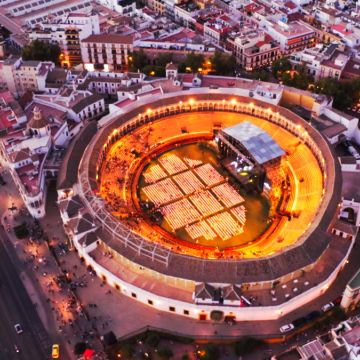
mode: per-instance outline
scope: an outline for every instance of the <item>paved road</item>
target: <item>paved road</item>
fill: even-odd
[[[15,360],[19,359],[26,360],[44,360],[50,358],[51,350],[51,343],[48,335],[44,328],[33,304],[23,285],[16,268],[12,260],[14,251],[10,245],[6,243],[8,241],[2,230],[0,233],[0,360]],[[14,327],[15,323],[20,323],[24,331],[21,335],[16,334]],[[20,353],[16,353],[15,348],[15,343],[20,349]]]

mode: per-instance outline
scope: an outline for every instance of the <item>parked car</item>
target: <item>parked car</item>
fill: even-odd
[[[334,307],[334,303],[332,302],[325,304],[321,309],[324,313],[329,311],[330,310]]]
[[[285,333],[289,332],[295,328],[293,324],[291,323],[289,324],[287,324],[280,327],[280,331],[281,333]]]
[[[23,330],[20,324],[18,323],[14,325],[14,328],[17,334],[19,334],[23,333]]]

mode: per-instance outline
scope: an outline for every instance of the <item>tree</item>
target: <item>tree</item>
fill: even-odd
[[[272,71],[274,76],[277,77],[283,73],[292,69],[291,63],[287,57],[282,57],[282,58],[275,60],[272,64]]]
[[[319,93],[330,96],[335,96],[336,92],[337,94],[339,84],[338,80],[331,78],[326,77],[328,78],[323,78],[319,80],[315,83],[314,90],[317,93]]]
[[[225,54],[218,51],[215,52],[215,53],[210,59],[212,66],[212,72],[217,75],[230,75],[230,76],[234,75],[234,73],[236,66],[236,60],[234,56],[232,55]]]
[[[268,81],[270,78],[270,73],[262,69],[261,69],[252,73],[252,78],[257,80],[264,81]]]
[[[264,342],[261,340],[249,337],[244,337],[235,343],[234,348],[235,352],[237,356],[240,356],[248,354],[264,345]]]
[[[130,69],[132,71],[142,70],[145,66],[149,64],[149,59],[142,48],[138,51],[134,51],[129,57]]]
[[[156,333],[152,332],[148,334],[145,340],[146,344],[154,348],[158,346],[160,341],[161,340],[159,335]]]
[[[331,78],[323,78],[315,82],[314,91],[317,93],[322,94],[333,97],[334,100],[333,103],[334,108],[341,110],[346,110],[352,107],[359,102],[360,98],[360,80],[357,78],[353,80],[340,82],[336,79]]]
[[[307,69],[305,65],[301,65],[297,70],[291,73],[287,71],[287,72],[282,73],[281,78],[282,81],[285,85],[294,87],[300,89],[304,90],[308,89],[309,85],[313,82],[313,78],[309,75]]]
[[[174,355],[172,350],[170,348],[166,347],[163,347],[158,350],[158,356],[162,359],[166,359],[164,360],[170,359]]]
[[[188,68],[190,68],[190,71],[194,73],[198,72],[198,69],[203,67],[204,60],[204,56],[201,54],[197,54],[193,52],[189,53],[188,53],[185,60],[185,66]]]
[[[155,59],[155,63],[157,66],[165,68],[168,63],[172,62],[173,58],[173,54],[171,53],[162,53]]]
[[[132,359],[135,352],[135,348],[133,343],[128,341],[118,343],[106,349],[107,357],[108,355],[109,360],[118,360],[120,355],[121,359]]]
[[[23,60],[53,61],[57,65],[61,64],[59,61],[61,53],[61,50],[58,44],[53,44],[45,42],[38,40],[33,40],[29,45],[25,45],[22,51],[22,56]]]
[[[214,344],[208,344],[202,350],[198,350],[197,353],[198,358],[202,360],[215,360],[219,359],[220,355],[219,347]]]
[[[165,77],[165,67],[158,66],[152,65],[145,65],[147,66],[143,67],[141,71],[145,74],[149,76]]]
[[[22,239],[27,237],[28,235],[29,237],[29,232],[27,226],[25,222],[21,223],[23,224],[18,225],[13,228],[15,234],[17,238]]]
[[[82,355],[85,351],[87,347],[87,344],[84,342],[79,342],[75,344],[74,349],[74,354],[77,355]]]

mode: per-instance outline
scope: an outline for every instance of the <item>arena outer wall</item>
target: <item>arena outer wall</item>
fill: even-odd
[[[329,257],[329,262],[333,261],[325,277],[319,280],[318,284],[305,292],[278,306],[268,306],[260,314],[258,320],[274,319],[286,314],[321,295],[331,284],[344,265],[352,244],[343,249],[341,256],[334,256],[331,244],[335,240],[330,233],[333,222],[336,218],[338,206],[341,200],[341,172],[339,163],[325,139],[305,121],[286,109],[246,97],[230,95],[227,91],[203,89],[198,89],[184,92],[169,94],[154,102],[136,104],[123,114],[117,117],[101,128],[86,150],[80,164],[78,176],[78,189],[98,229],[99,238],[109,245],[127,261],[145,268],[152,272],[176,281],[176,279],[193,282],[205,282],[219,284],[262,284],[266,287],[275,281],[281,283],[289,279],[298,276],[300,271],[311,271],[320,258]],[[116,141],[124,134],[147,122],[153,121],[163,116],[170,116],[177,113],[202,110],[236,112],[252,115],[276,123],[282,122],[282,126],[300,138],[311,148],[324,172],[324,194],[318,214],[311,225],[295,245],[271,257],[247,260],[207,260],[174,253],[157,245],[151,244],[137,235],[132,234],[105,210],[103,205],[95,196],[98,187],[99,165],[109,145]],[[116,276],[98,266],[89,253],[97,245],[93,245],[85,249],[77,246],[81,256],[113,285],[118,285],[123,293],[130,296],[132,285],[119,280]],[[177,300],[155,296],[154,306],[165,311],[169,311],[169,305],[174,304],[181,314],[190,307],[190,316],[197,317],[201,308],[195,304],[181,303]],[[242,319],[257,320],[254,312],[249,308],[234,309],[221,306],[220,310],[226,313],[234,313]],[[145,290],[137,289],[137,299],[146,303],[151,296]],[[219,306],[201,306],[202,311],[209,312],[219,308]],[[202,109],[196,109],[199,103],[203,103]]]

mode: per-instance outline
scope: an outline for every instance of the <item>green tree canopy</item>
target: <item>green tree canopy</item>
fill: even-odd
[[[302,65],[298,68],[298,69],[291,74],[287,72],[282,73],[281,78],[281,79],[285,85],[291,86],[299,89],[306,90],[307,90],[309,86],[313,81],[313,79],[308,73],[306,66]]]
[[[262,81],[268,81],[270,78],[270,73],[262,69],[260,69],[253,72],[251,77],[254,79]]]
[[[217,75],[224,75],[233,76],[236,66],[236,58],[232,55],[226,54],[219,51],[216,51],[215,53],[210,59],[212,66],[213,73]]]
[[[170,348],[166,347],[161,347],[158,351],[158,356],[162,359],[166,360],[172,358],[174,354],[173,355],[173,351]]]
[[[282,58],[275,60],[272,64],[272,71],[274,76],[276,77],[287,71],[291,70],[292,68],[291,64],[288,58],[286,57],[282,57]]]
[[[249,337],[244,337],[237,341],[234,346],[234,349],[237,356],[240,356],[248,354],[255,350],[259,349],[260,347],[264,345],[263,341],[261,340]]]
[[[197,353],[198,358],[202,360],[216,360],[220,358],[220,353],[219,348],[217,345],[213,344],[207,344],[202,350],[198,350]]]
[[[333,106],[340,110],[346,110],[353,107],[357,103],[360,101],[360,79],[358,78],[348,81],[340,81],[336,79],[330,78],[322,78],[315,82],[314,91],[317,93],[322,94],[333,97]]]
[[[165,68],[168,63],[172,62],[173,58],[173,54],[171,53],[162,53],[156,58],[155,63],[158,66],[163,67]]]
[[[192,52],[188,54],[187,55],[185,61],[185,65],[186,69],[187,67],[191,69],[191,72],[195,73],[198,72],[198,69],[203,67],[204,60],[204,56],[201,54],[199,54]]]
[[[138,51],[134,51],[129,57],[129,65],[130,71],[134,71],[134,72],[138,70],[142,71],[142,69],[150,63],[149,59],[142,48]]]
[[[22,52],[22,56],[23,60],[53,61],[56,65],[60,64],[59,60],[61,52],[61,50],[58,44],[53,44],[45,42],[38,40],[34,40],[29,44],[24,46]]]
[[[84,342],[79,342],[75,344],[74,349],[74,354],[77,355],[82,355],[85,351],[87,348],[87,344]]]

